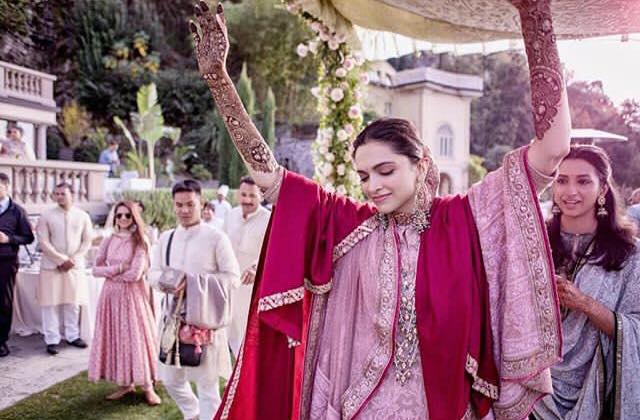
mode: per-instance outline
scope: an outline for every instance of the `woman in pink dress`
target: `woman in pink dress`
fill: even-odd
[[[203,1],[196,6],[196,22],[191,24],[200,69],[229,132],[253,179],[265,192],[265,197],[275,204],[256,277],[245,339],[216,419],[324,419],[403,419],[453,420],[487,418],[514,420],[526,418],[537,400],[553,391],[549,367],[560,359],[561,341],[559,308],[546,232],[536,194],[552,181],[552,175],[569,149],[570,116],[552,24],[550,0],[511,0],[519,9],[530,68],[536,140],[506,155],[503,166],[462,196],[436,197],[439,173],[426,146],[410,122],[396,118],[377,119],[362,131],[353,144],[352,158],[368,203],[359,203],[280,167],[246,112],[226,70],[228,39],[222,5],[212,12]],[[341,121],[331,123],[336,132]]]
[[[160,397],[155,393],[153,385],[157,377],[157,343],[155,331],[155,322],[147,290],[144,281],[144,274],[149,265],[149,244],[144,234],[145,227],[137,206],[133,202],[123,201],[115,205],[114,234],[102,242],[93,268],[93,276],[106,278],[97,306],[96,327],[91,350],[88,374],[90,381],[108,380],[120,386],[117,391],[105,398],[109,400],[116,400],[135,390],[135,386],[142,386],[148,405],[157,405],[161,403]]]

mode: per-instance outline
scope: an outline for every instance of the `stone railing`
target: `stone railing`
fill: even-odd
[[[38,103],[50,107],[55,107],[53,87],[56,77],[52,75],[33,70],[2,61],[0,61],[0,97],[20,99],[34,103]]]
[[[11,182],[10,192],[13,199],[25,207],[28,213],[35,215],[39,214],[45,209],[55,204],[52,195],[55,185],[65,181],[72,186],[75,203],[94,215],[106,213],[108,207],[104,202],[104,194],[105,182],[109,169],[107,165],[88,163],[50,160],[42,160],[28,161],[9,158],[0,158],[0,172],[7,174]]]

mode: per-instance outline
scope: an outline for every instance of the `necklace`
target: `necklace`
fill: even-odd
[[[415,363],[418,352],[418,344],[415,299],[415,273],[404,269],[401,272],[401,299],[400,304],[397,335],[395,344],[394,365],[396,369],[395,376],[397,382],[403,385],[411,378],[411,369]]]

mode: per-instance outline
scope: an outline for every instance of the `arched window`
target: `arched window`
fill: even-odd
[[[454,153],[453,144],[453,131],[448,124],[444,124],[439,127],[437,132],[437,136],[439,148],[439,155],[443,157],[453,157]]]

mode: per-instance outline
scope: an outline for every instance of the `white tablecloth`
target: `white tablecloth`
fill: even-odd
[[[43,333],[41,308],[36,299],[36,291],[39,274],[38,269],[23,268],[18,272],[14,292],[13,316],[11,332],[22,336],[26,336],[38,333]],[[89,304],[81,306],[80,321],[80,335],[88,344],[92,340],[96,316],[97,303],[104,283],[104,278],[97,278],[92,276],[89,268],[86,274]],[[154,314],[160,314],[160,306],[162,295],[154,290]]]

